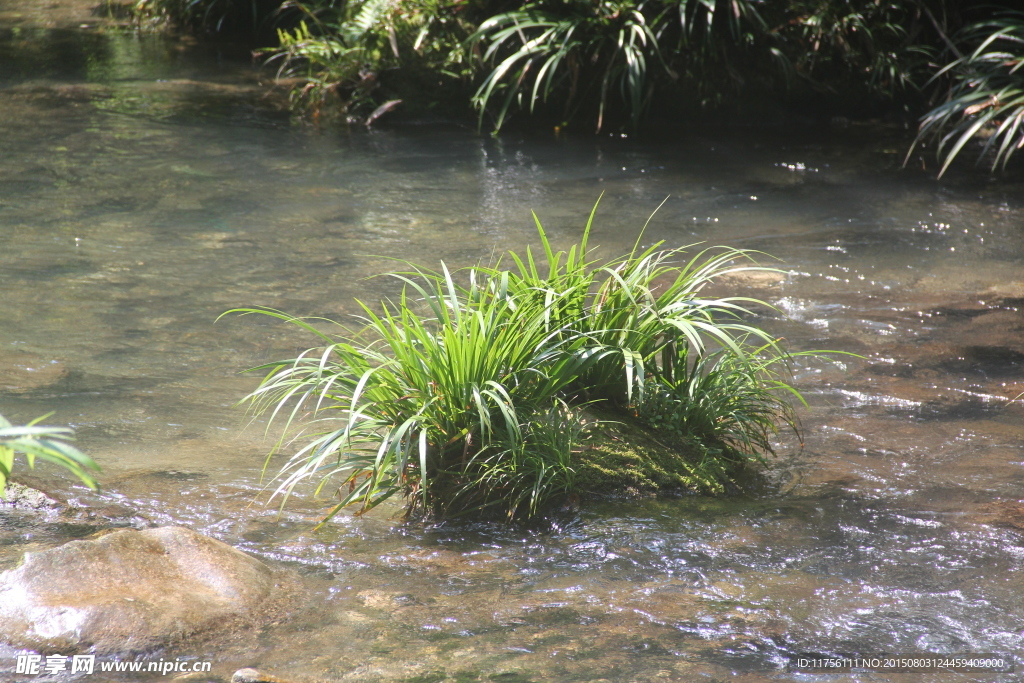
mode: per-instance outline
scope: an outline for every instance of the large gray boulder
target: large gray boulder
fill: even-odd
[[[41,652],[115,654],[147,651],[185,638],[220,630],[256,626],[276,617],[294,597],[300,583],[293,573],[276,569],[219,541],[182,527],[114,531],[95,540],[73,541],[54,549],[27,553],[21,567],[0,574],[0,639],[14,646]]]

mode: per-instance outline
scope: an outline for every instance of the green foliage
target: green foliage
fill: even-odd
[[[703,298],[699,293],[720,276],[746,270],[765,270],[753,264],[751,252],[724,248],[704,250],[687,257],[688,247],[662,250],[660,242],[641,252],[637,247],[629,254],[596,267],[585,259],[590,226],[589,221],[581,242],[566,254],[553,252],[539,222],[537,226],[550,271],[543,278],[528,248],[525,261],[513,253],[518,277],[513,280],[524,294],[545,301],[553,333],[570,330],[603,349],[614,349],[587,368],[577,383],[577,398],[611,404],[637,415],[663,438],[701,453],[690,473],[704,490],[720,490],[731,471],[746,461],[757,460],[772,452],[771,441],[781,423],[797,430],[792,407],[782,398],[790,394],[803,401],[783,379],[791,358],[767,333],[744,322],[750,305],[767,306],[762,301],[740,298]]]
[[[573,433],[574,416],[558,395],[589,360],[579,340],[560,342],[550,340],[541,307],[513,308],[502,282],[475,268],[469,272],[470,286],[458,287],[444,266],[441,274],[397,275],[406,285],[398,303],[383,302],[380,315],[362,303],[364,327],[356,334],[342,333],[340,341],[321,333],[307,323],[274,311],[247,309],[285,319],[319,335],[329,345],[314,354],[262,367],[270,372],[250,398],[256,411],[276,414],[295,398],[286,422],[290,423],[307,404],[334,428],[319,434],[289,461],[278,493],[288,494],[299,481],[319,476],[321,488],[334,474],[341,474],[349,489],[338,508],[359,502],[365,511],[400,491],[409,497],[411,514],[418,506],[441,517],[504,503],[507,515],[533,514],[551,491],[568,488],[564,437]],[[421,314],[414,309],[417,301],[427,309]]]
[[[482,62],[497,61],[497,65],[486,77],[472,101],[483,117],[492,98],[504,91],[494,125],[499,130],[513,102],[521,106],[525,97],[532,112],[538,100],[547,101],[555,90],[564,91],[564,119],[571,119],[578,95],[593,89],[598,90],[597,131],[601,130],[610,89],[617,87],[627,104],[635,128],[648,98],[646,93],[648,60],[660,60],[658,42],[643,12],[645,3],[602,0],[598,2],[528,3],[518,10],[496,15],[484,21],[470,39],[471,46],[485,45]]]
[[[294,28],[278,28],[278,47],[260,49],[256,53],[267,58],[267,64],[278,64],[278,75],[300,80],[292,95],[292,101],[298,110],[320,114],[331,97],[335,97],[341,114],[374,105],[373,94],[383,74],[399,67],[426,77],[426,72],[457,78],[465,75],[462,41],[470,32],[457,13],[460,3],[450,0],[360,0],[347,3],[291,1],[282,6],[281,17],[292,17]]]
[[[580,119],[589,120],[597,130],[626,124],[636,129],[652,105],[675,114],[728,107],[753,107],[766,97],[818,107],[824,102],[856,110],[868,100],[888,106],[914,104],[933,69],[931,62],[949,44],[947,26],[957,27],[961,13],[978,12],[978,2],[958,3],[941,0],[543,0],[138,0],[138,12],[196,31],[245,27],[276,35],[277,44],[256,51],[293,81],[293,105],[300,112],[364,116],[383,100],[407,99],[407,106],[429,107],[468,94],[481,122],[498,131],[516,110],[539,113],[563,126]],[[1018,90],[1019,15],[1010,15],[975,25],[958,38],[969,47],[939,73],[955,82],[951,100],[925,117],[922,140],[956,130],[943,149],[952,149],[991,128],[987,122],[963,139],[973,124],[986,118],[997,126],[1010,121],[992,143],[996,164],[1004,162],[1016,147],[1011,99]]]
[[[698,107],[715,106],[744,95],[755,83],[761,93],[784,84],[800,83],[833,93],[845,89],[869,90],[886,97],[917,87],[933,49],[922,41],[921,7],[918,2],[859,0],[793,0],[783,3],[766,3],[753,0],[602,0],[595,2],[550,2],[539,0],[485,20],[470,40],[471,45],[485,45],[480,64],[491,67],[473,100],[482,114],[496,101],[494,129],[500,128],[513,105],[533,110],[538,104],[558,96],[564,101],[562,118],[568,121],[588,99],[596,104],[598,131],[603,125],[610,94],[618,89],[634,129],[652,97],[676,91],[692,98]]]
[[[482,23],[470,40],[472,46],[486,46],[480,60],[480,66],[493,65],[473,99],[482,116],[493,100],[500,99],[494,123],[495,131],[501,127],[512,105],[534,110],[538,103],[558,97],[564,101],[562,117],[567,123],[579,109],[592,103],[596,111],[596,130],[601,131],[616,90],[633,129],[658,92],[681,90],[694,93],[699,105],[716,104],[743,85],[743,72],[761,77],[775,69],[788,76],[792,68],[789,59],[771,43],[777,42],[759,9],[762,4],[753,0],[612,0],[564,2],[537,1],[523,4],[519,9],[493,16]]]
[[[761,461],[765,455],[773,452],[771,439],[778,434],[780,423],[798,432],[792,405],[784,399],[790,394],[803,403],[801,395],[782,379],[792,356],[769,344],[743,350],[742,355],[727,347],[711,353],[694,355],[689,347],[679,347],[673,373],[663,373],[649,390],[638,411],[641,420],[668,438],[697,440],[713,457],[705,457],[701,464],[705,467],[739,464],[746,460]],[[737,340],[738,345],[746,347],[746,340]]]
[[[788,44],[782,47],[791,57],[797,71],[823,89],[855,88],[888,98],[907,90],[917,90],[927,79],[928,60],[935,54],[933,44],[938,37],[926,20],[927,5],[936,3],[898,1],[878,2],[874,0],[799,0],[788,4],[789,28],[779,36]]]
[[[132,11],[137,20],[160,24],[169,24],[175,27],[195,31],[218,32],[257,35],[266,23],[281,6],[281,0],[136,0]]]
[[[73,436],[73,429],[61,427],[37,426],[47,415],[36,419],[24,426],[14,426],[0,414],[0,497],[4,496],[7,483],[10,479],[14,468],[14,461],[17,454],[23,454],[30,468],[34,468],[36,458],[61,466],[76,476],[86,485],[97,490],[98,485],[92,472],[99,472],[100,468],[93,460],[65,441]]]
[[[943,175],[953,160],[971,140],[985,140],[978,160],[991,157],[991,170],[1006,165],[1013,153],[1024,145],[1024,69],[1024,13],[1013,12],[968,26],[957,39],[964,51],[939,71],[935,78],[947,76],[953,80],[946,102],[930,110],[922,119],[915,145],[937,140],[937,155],[942,162],[939,177]]]
[[[696,481],[723,480],[733,472],[737,453],[753,458],[768,451],[777,420],[793,426],[789,405],[773,394],[777,390],[796,392],[779,378],[786,356],[766,333],[742,321],[752,300],[703,298],[699,292],[719,275],[750,269],[751,253],[734,249],[705,250],[675,266],[668,264],[685,256],[685,249],[663,249],[661,243],[603,263],[587,259],[592,212],[580,242],[566,252],[554,251],[539,220],[537,227],[547,265],[544,275],[531,249],[508,255],[514,267],[478,266],[454,273],[418,268],[392,274],[404,285],[399,299],[374,309],[362,303],[361,328],[352,331],[330,322],[331,335],[307,321],[269,309],[238,309],[232,312],[264,314],[290,322],[319,337],[326,345],[295,358],[260,366],[266,373],[258,389],[247,397],[254,412],[285,421],[285,438],[306,440],[279,473],[276,494],[286,498],[304,479],[318,480],[318,491],[340,484],[340,501],[330,514],[355,503],[366,511],[398,493],[406,497],[408,512],[446,518],[469,514],[529,518],[574,491],[575,466],[585,438],[583,409],[596,404],[625,415],[641,412],[652,426],[667,424],[701,445]],[[311,420],[298,424],[307,411]]]
[[[592,211],[580,243],[566,252],[554,252],[539,221],[535,219],[548,267],[547,276],[543,276],[529,246],[523,259],[513,252],[509,255],[517,267],[509,287],[522,299],[543,305],[551,334],[580,334],[602,349],[614,350],[589,367],[580,380],[581,393],[586,399],[610,400],[622,406],[632,406],[643,393],[646,376],[674,375],[674,358],[679,347],[692,348],[697,355],[706,353],[711,343],[744,354],[736,339],[754,335],[770,345],[772,340],[762,331],[743,322],[741,317],[750,313],[745,304],[766,305],[757,300],[740,298],[702,298],[699,293],[719,276],[749,270],[764,270],[753,263],[754,252],[726,248],[706,249],[688,257],[688,246],[663,250],[660,242],[640,251],[639,240],[629,254],[600,264],[585,259],[594,215]]]
[[[279,47],[271,50],[261,50],[259,54],[270,54],[267,63],[280,62],[278,76],[300,77],[304,82],[302,87],[294,89],[291,94],[292,103],[299,109],[317,112],[324,106],[330,95],[347,86],[350,94],[344,101],[345,108],[361,103],[368,96],[367,87],[360,87],[364,79],[360,78],[365,51],[358,47],[348,47],[340,39],[312,34],[305,21],[301,21],[298,27],[292,31],[278,28]]]

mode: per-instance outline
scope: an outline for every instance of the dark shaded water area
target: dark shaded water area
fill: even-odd
[[[56,410],[50,422],[75,426],[80,446],[104,465],[103,494],[94,495],[44,467],[29,480],[87,507],[108,525],[181,524],[301,571],[311,596],[288,621],[229,638],[185,643],[153,656],[211,659],[220,675],[252,665],[296,681],[408,681],[905,680],[905,675],[863,674],[816,676],[786,671],[787,656],[800,652],[1018,652],[1024,648],[1024,407],[1011,399],[1024,391],[1024,198],[1017,180],[966,175],[946,181],[899,167],[908,142],[905,131],[855,127],[840,131],[717,131],[670,140],[481,137],[472,130],[438,123],[321,130],[288,121],[248,67],[200,46],[119,32],[28,26],[0,15],[0,237],[0,413],[19,422]],[[801,361],[794,378],[810,404],[800,410],[805,443],[784,434],[760,494],[718,499],[700,497],[592,502],[545,532],[482,526],[425,528],[400,523],[395,507],[362,517],[342,515],[320,532],[309,531],[324,505],[301,490],[280,515],[260,495],[260,470],[270,444],[234,405],[258,380],[239,371],[316,343],[272,321],[218,316],[232,307],[255,305],[338,319],[395,290],[386,256],[462,267],[537,241],[529,211],[535,209],[559,246],[572,244],[600,193],[604,194],[593,240],[607,256],[629,250],[651,211],[666,197],[642,243],[729,245],[771,253],[780,273],[730,278],[717,291],[766,299],[779,308],[758,320],[797,350],[824,348],[858,353],[839,362]],[[0,511],[0,567],[9,568],[28,552],[93,532],[94,526]],[[975,680],[976,674],[926,674],[914,680]],[[13,653],[0,649],[0,678],[13,668]],[[47,60],[55,40],[69,58]]]

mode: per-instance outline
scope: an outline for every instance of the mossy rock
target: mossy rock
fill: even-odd
[[[576,474],[576,488],[582,494],[599,494],[655,495],[661,493],[693,493],[718,494],[737,489],[736,479],[741,473],[742,468],[735,457],[716,458],[708,449],[695,441],[681,440],[672,436],[664,437],[635,419],[618,413],[590,410],[588,415],[591,425],[573,463]]]

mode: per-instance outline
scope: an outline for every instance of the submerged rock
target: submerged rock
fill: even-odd
[[[289,683],[289,682],[272,675],[263,672],[253,668],[245,668],[235,671],[231,679],[231,683]]]
[[[149,527],[149,521],[140,515],[132,508],[98,498],[92,504],[86,505],[76,498],[70,498],[58,491],[48,489],[43,481],[31,476],[26,477],[19,473],[17,482],[8,482],[4,497],[0,499],[0,512],[16,513],[29,516],[37,522],[48,523],[63,523],[104,527],[119,527],[132,526],[138,528]]]
[[[191,530],[174,526],[144,530],[122,530],[113,532],[94,540],[74,541],[50,550],[27,553],[21,567],[0,574],[0,639],[16,647],[63,654],[86,651],[102,654],[119,654],[146,651],[194,635],[262,624],[280,614],[300,584],[295,574],[273,568],[235,548]]]
[[[68,506],[53,498],[42,491],[16,482],[7,482],[3,498],[0,498],[0,509],[34,512],[38,512],[54,514],[63,511]]]

